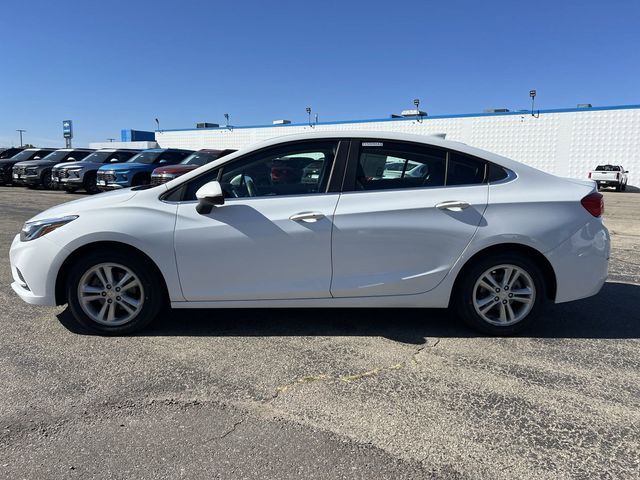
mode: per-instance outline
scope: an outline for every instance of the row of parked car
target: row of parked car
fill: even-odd
[[[196,151],[181,149],[149,149],[145,150],[125,149],[102,149],[98,150],[82,148],[11,148],[0,151],[0,185],[20,185],[32,188],[61,189],[71,192],[82,190],[92,194],[102,191],[149,184],[159,185],[230,153],[236,150],[217,150],[205,149]]]

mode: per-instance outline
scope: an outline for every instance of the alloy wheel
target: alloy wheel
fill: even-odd
[[[484,321],[497,326],[506,326],[513,325],[523,320],[531,311],[535,303],[536,289],[532,277],[521,267],[510,264],[501,264],[486,270],[476,281],[473,291],[473,304],[476,312]]]
[[[85,272],[78,283],[77,292],[79,303],[84,313],[97,323],[109,326],[120,326],[132,321],[142,310],[144,302],[144,291],[142,283],[136,274],[126,266],[115,263],[101,263],[92,267]]]

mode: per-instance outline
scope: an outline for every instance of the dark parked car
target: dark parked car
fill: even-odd
[[[97,186],[102,190],[109,190],[150,184],[151,174],[155,168],[164,165],[174,165],[179,163],[192,153],[194,150],[170,149],[147,149],[122,164],[110,165],[104,165],[99,168],[97,175]]]
[[[151,183],[153,186],[163,184],[188,172],[236,151],[231,149],[222,150],[202,149],[192,154],[176,165],[158,167],[152,172],[151,179]]]
[[[52,174],[52,179],[57,188],[63,189],[70,193],[82,189],[92,194],[100,192],[96,183],[98,169],[104,165],[126,162],[135,155],[141,152],[141,150],[129,149],[102,149],[92,153],[79,162],[61,163],[53,167]]]
[[[56,150],[52,148],[29,148],[21,151],[10,158],[0,159],[0,184],[10,184],[15,183],[12,174],[12,170],[15,164],[19,162],[43,158]]]
[[[65,148],[56,150],[45,157],[41,159],[20,162],[15,164],[13,168],[13,176],[14,182],[32,188],[39,186],[49,189],[54,187],[51,176],[52,168],[59,163],[64,162],[77,162],[96,150],[91,149],[77,148]]]

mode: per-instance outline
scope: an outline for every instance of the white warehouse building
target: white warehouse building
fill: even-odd
[[[256,142],[279,136],[312,130],[356,132],[360,130],[400,132],[422,134],[446,134],[446,138],[494,152],[557,175],[582,179],[587,178],[587,173],[599,164],[623,165],[629,171],[628,186],[640,187],[640,105],[542,110],[534,116],[528,111],[450,115],[325,122],[314,124],[288,124],[253,126],[236,126],[156,131],[156,142],[163,148],[216,149],[241,148]]]

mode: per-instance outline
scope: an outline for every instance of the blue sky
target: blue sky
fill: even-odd
[[[40,145],[63,145],[61,120],[74,119],[76,146],[120,136],[120,128],[154,130],[156,116],[164,128],[189,128],[199,121],[224,122],[223,113],[230,112],[232,125],[266,124],[277,118],[305,121],[305,107],[311,106],[322,121],[383,117],[411,106],[417,96],[429,114],[469,113],[488,107],[528,108],[530,88],[538,89],[538,108],[568,107],[587,102],[595,106],[640,103],[640,1],[611,1],[375,1],[274,1],[163,1],[26,1],[5,3],[0,10],[0,146],[18,142],[17,128],[26,128],[25,141]]]

